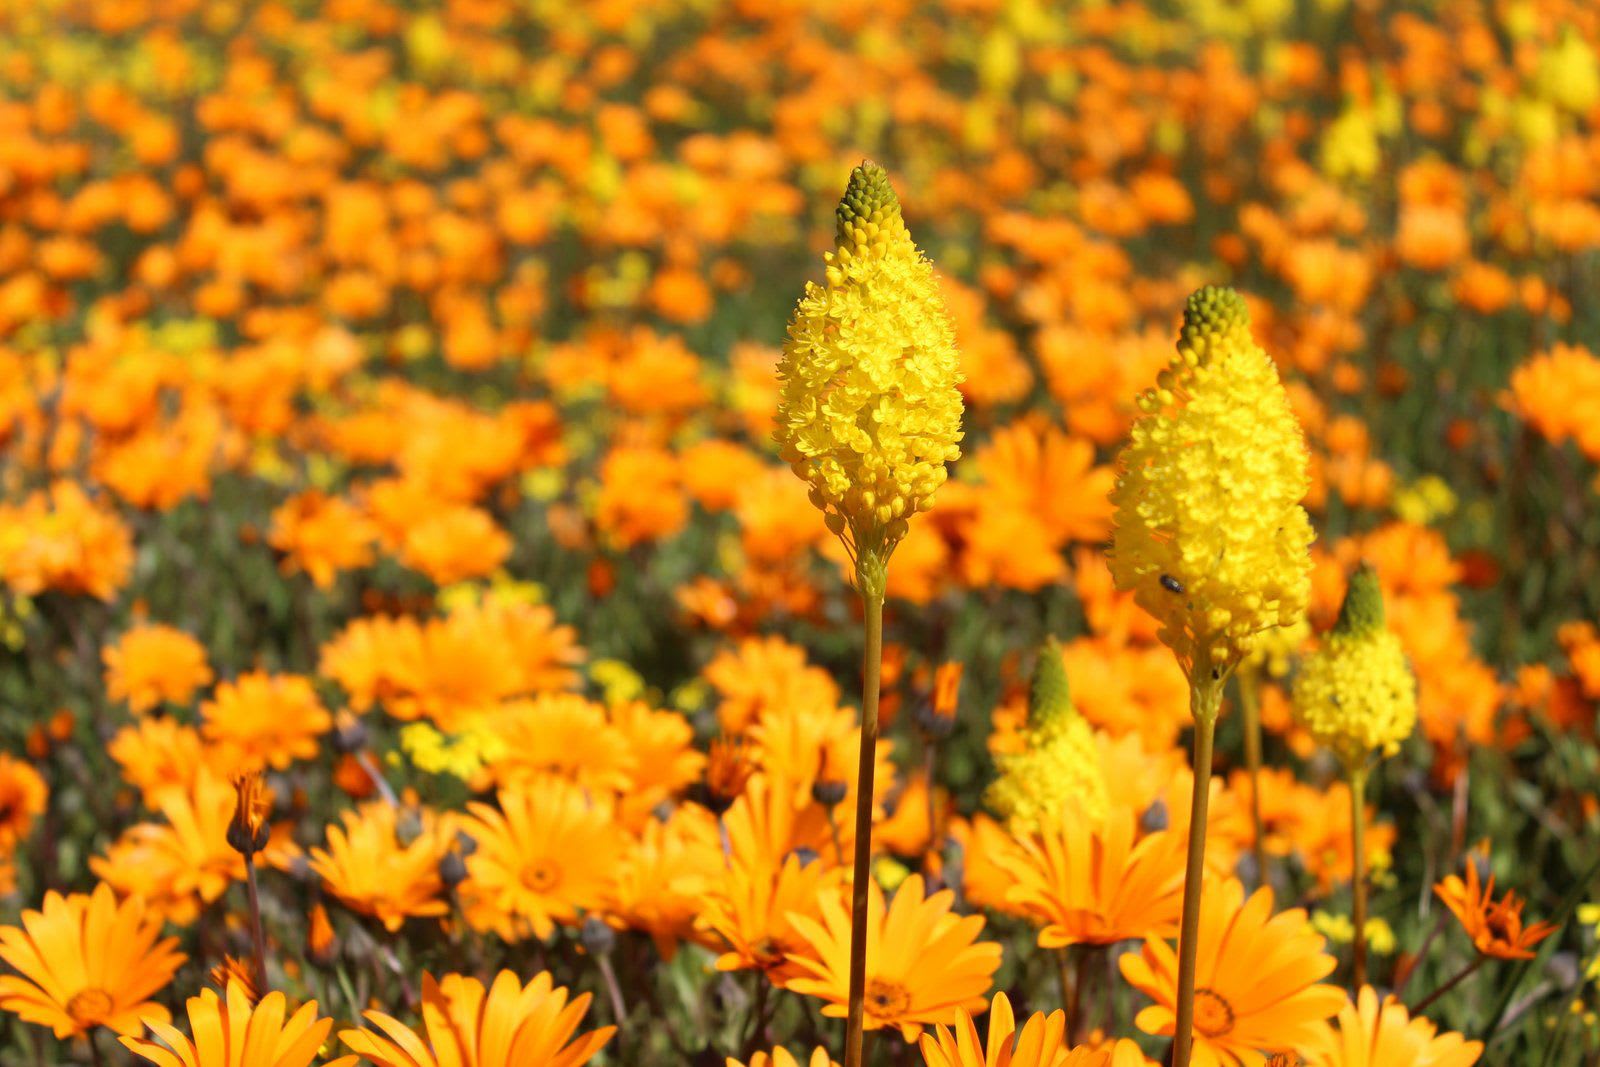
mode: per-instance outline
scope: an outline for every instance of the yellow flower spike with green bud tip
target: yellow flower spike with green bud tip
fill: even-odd
[[[884,569],[912,514],[927,510],[946,477],[946,464],[958,458],[963,406],[953,324],[944,304],[930,263],[915,246],[902,220],[899,202],[882,167],[866,161],[854,170],[836,212],[836,249],[826,254],[826,284],[809,283],[790,323],[779,372],[782,385],[775,436],[785,459],[811,487],[811,499],[850,553],[865,591],[881,593]]]
[[[1332,751],[1347,768],[1358,767],[1374,750],[1391,756],[1412,732],[1417,720],[1416,682],[1397,635],[1385,626],[1382,595],[1376,572],[1365,563],[1352,575],[1338,622],[1319,649],[1305,660],[1292,688],[1296,717],[1320,744]]]
[[[1252,339],[1243,298],[1230,289],[1207,287],[1192,294],[1187,303],[1176,357],[1138,402],[1142,412],[1121,455],[1119,478],[1111,497],[1116,510],[1110,563],[1116,583],[1163,623],[1162,636],[1192,681],[1223,679],[1252,648],[1261,631],[1294,623],[1305,615],[1309,593],[1311,526],[1300,502],[1309,487],[1307,446],[1270,356]]]
[[[1304,662],[1293,689],[1296,716],[1317,741],[1337,755],[1349,781],[1351,803],[1353,928],[1358,932],[1353,941],[1353,974],[1356,987],[1365,982],[1367,953],[1364,796],[1370,753],[1393,754],[1416,726],[1416,683],[1397,636],[1385,626],[1383,598],[1376,571],[1364,562],[1351,577],[1338,621],[1319,650]]]
[[[1107,787],[1100,766],[1100,755],[1091,727],[1073,707],[1059,644],[1051,637],[1041,649],[1030,684],[1028,723],[1024,733],[1024,746],[1020,751],[996,756],[998,776],[985,795],[986,804],[1016,834],[1037,833],[1070,818],[1103,819],[1108,807]]]

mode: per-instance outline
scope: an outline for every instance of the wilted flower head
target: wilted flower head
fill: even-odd
[[[1112,497],[1117,511],[1110,562],[1116,582],[1163,623],[1162,635],[1188,674],[1222,679],[1253,646],[1256,635],[1267,628],[1292,624],[1305,614],[1309,591],[1311,527],[1300,501],[1309,487],[1307,447],[1271,358],[1251,339],[1245,302],[1233,290],[1208,287],[1193,293],[1187,303],[1176,357],[1139,401],[1142,412],[1120,457],[1120,476]]]
[[[794,313],[779,370],[782,385],[776,434],[784,458],[811,487],[811,498],[854,557],[883,563],[906,531],[909,516],[928,509],[946,477],[946,464],[958,458],[962,409],[954,331],[931,267],[912,241],[902,219],[899,202],[882,167],[866,161],[855,169],[837,209],[836,249],[826,255],[826,285],[809,284]]]

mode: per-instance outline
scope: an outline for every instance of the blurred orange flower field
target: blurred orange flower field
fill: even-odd
[[[1451,1067],[1596,1063],[1600,1047],[1600,8],[1584,0],[810,0],[0,0],[0,1065],[611,1067]]]

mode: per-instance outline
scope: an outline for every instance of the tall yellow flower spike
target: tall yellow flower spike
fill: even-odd
[[[889,558],[916,512],[928,510],[947,475],[946,464],[958,458],[962,409],[954,331],[930,264],[912,242],[885,170],[869,161],[855,168],[836,211],[836,248],[826,255],[826,285],[809,284],[796,308],[778,370],[782,385],[774,433],[786,461],[810,486],[810,498],[853,560],[857,590],[862,600],[865,639],[856,825],[867,829],[856,836],[852,869],[852,911],[845,1067],[861,1067],[873,787],[882,651],[882,615]]]
[[[912,514],[928,510],[947,473],[946,464],[958,458],[963,406],[953,323],[945,307],[931,265],[912,242],[885,170],[869,161],[854,169],[836,212],[836,249],[826,254],[826,285],[808,284],[791,321],[778,371],[782,384],[775,435],[784,458],[811,487],[811,499],[851,553],[864,594],[881,593],[884,569]]]
[[[1252,340],[1243,298],[1230,289],[1208,287],[1195,292],[1187,302],[1176,358],[1138,402],[1143,411],[1121,456],[1119,481],[1111,496],[1117,512],[1110,563],[1117,584],[1165,624],[1161,635],[1191,678],[1225,678],[1266,628],[1291,625],[1304,616],[1309,595],[1311,526],[1300,501],[1309,487],[1307,447],[1271,358]]]
[[[1271,358],[1250,336],[1246,304],[1232,289],[1205,287],[1188,297],[1176,357],[1138,401],[1142,412],[1119,459],[1119,479],[1112,494],[1115,516],[1110,562],[1115,583],[1163,623],[1159,636],[1173,651],[1189,682],[1191,711],[1195,721],[1190,827],[1179,950],[1172,1067],[1189,1067],[1193,1043],[1197,954],[1212,754],[1224,683],[1267,629],[1293,625],[1304,617],[1309,596],[1311,526],[1300,501],[1309,487],[1307,447]]]

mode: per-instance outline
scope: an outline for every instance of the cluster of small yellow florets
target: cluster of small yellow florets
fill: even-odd
[[[1017,834],[1037,833],[1071,819],[1101,819],[1107,812],[1107,788],[1099,762],[1100,756],[1091,727],[1072,705],[1060,647],[1052,639],[1042,649],[1031,681],[1028,722],[1021,751],[996,756],[998,776],[986,794],[987,805]]]
[[[1223,677],[1251,649],[1258,634],[1270,627],[1292,625],[1305,614],[1309,591],[1311,525],[1299,502],[1309,487],[1307,447],[1271,358],[1252,340],[1244,301],[1232,290],[1207,287],[1189,297],[1176,358],[1138,402],[1143,412],[1122,455],[1118,483],[1112,495],[1117,514],[1110,562],[1118,587],[1134,591],[1137,602],[1164,623],[1162,636],[1190,676]]]
[[[775,434],[785,460],[810,484],[812,502],[823,510],[828,524],[858,558],[871,556],[881,564],[905,532],[910,515],[927,510],[946,477],[946,464],[958,458],[962,407],[953,324],[945,308],[931,265],[914,245],[902,219],[899,202],[882,168],[867,162],[855,169],[837,211],[836,249],[826,255],[826,285],[809,284],[794,313],[779,370],[782,386]]]
[[[1365,565],[1352,576],[1339,620],[1318,651],[1304,661],[1294,686],[1294,704],[1298,718],[1319,743],[1331,750],[1349,768],[1359,768],[1373,750],[1391,756],[1414,728],[1417,716],[1416,683],[1397,635],[1385,627],[1382,596],[1375,571]]]

